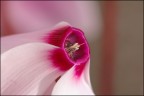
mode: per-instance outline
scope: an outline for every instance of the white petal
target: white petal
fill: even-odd
[[[89,83],[89,79],[87,81],[85,77],[87,76],[85,72],[89,72],[88,73],[90,72],[86,71],[87,69],[86,67],[83,73],[82,73],[81,77],[79,77],[75,76],[75,67],[77,66],[73,66],[70,70],[65,73],[59,80],[54,87],[53,92],[52,90],[52,95],[94,95],[93,91],[92,90],[91,85]],[[87,65],[89,65],[89,61],[88,63]],[[87,67],[89,66],[85,66]],[[86,77],[88,78],[90,77]]]
[[[53,46],[43,43],[30,43],[28,44],[22,45],[9,50],[1,55],[1,94],[4,95],[36,95],[38,94],[43,95],[47,93],[47,94],[51,94],[51,92],[48,92],[50,86],[52,89],[54,82],[54,80],[60,76],[63,72],[59,71],[57,68],[53,67],[51,62],[48,59],[48,51],[58,47]]]

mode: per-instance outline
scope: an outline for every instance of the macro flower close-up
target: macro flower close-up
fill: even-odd
[[[29,43],[21,44],[24,42],[19,42],[19,45],[17,42],[17,46],[12,48],[7,51],[4,51],[1,56],[2,74],[2,86],[1,84],[2,95],[50,95],[48,94],[57,95],[71,95],[69,94],[78,95],[90,95],[94,94],[92,90],[91,85],[89,78],[90,53],[89,46],[83,32],[79,29],[72,27],[68,23],[64,22],[61,22],[53,29],[48,32],[45,32],[45,34],[38,34],[39,39],[38,37],[37,40],[34,35],[30,38]],[[4,40],[11,40],[15,38],[15,37],[11,37],[9,38],[5,38],[1,40],[6,42],[8,42]],[[20,35],[16,37],[19,37],[22,35]],[[33,34],[37,34],[35,33],[30,33]],[[37,33],[41,33],[43,32],[39,32]],[[28,41],[28,36],[27,39]],[[23,40],[25,39],[24,37]]]
[[[1,90],[0,92],[2,96],[10,95],[19,96],[23,95],[24,96],[38,95],[42,96],[57,95],[63,96],[64,95],[85,95],[89,96],[102,95],[139,95],[143,95],[143,24],[143,1],[93,1],[54,1],[13,1],[7,0],[9,1],[1,0],[1,37],[0,35],[1,42],[1,65],[0,63],[1,71]]]

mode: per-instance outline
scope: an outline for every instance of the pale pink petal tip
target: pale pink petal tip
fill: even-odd
[[[63,73],[57,69],[58,68],[53,67],[51,62],[47,59],[48,54],[47,52],[53,49],[58,48],[56,47],[48,44],[42,43],[29,43],[27,44],[21,45],[11,49],[1,55],[1,65],[2,69],[1,72],[1,94],[4,95],[31,95],[44,94],[55,80],[57,78]],[[50,94],[50,92],[47,92],[47,94]],[[46,84],[43,84],[44,83]]]
[[[61,77],[54,87],[52,93],[52,95],[85,95],[89,96],[90,95],[94,95],[94,94],[92,90],[91,85],[89,85],[89,84],[86,80],[85,75],[84,77],[85,74],[84,73],[82,74],[83,76],[82,76],[78,79],[76,78],[74,74],[75,70],[75,66],[73,67]],[[88,76],[87,78],[89,78]]]

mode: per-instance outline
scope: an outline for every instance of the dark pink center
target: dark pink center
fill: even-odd
[[[88,59],[89,57],[89,47],[87,42],[82,31],[78,29],[74,28],[73,27],[71,32],[69,32],[69,33],[66,37],[63,44],[62,48],[64,49],[65,53],[66,54],[68,59],[75,64],[79,64],[78,65],[82,63]]]
[[[73,66],[76,65],[76,72],[78,72],[77,75],[80,75],[90,57],[90,54],[89,47],[83,32],[79,29],[71,27],[67,26],[69,27],[62,28],[57,30],[53,30],[45,39],[45,41],[51,44],[60,47],[56,49],[55,49],[50,52],[51,53],[49,57],[51,61],[52,61],[54,66],[58,67],[59,69],[64,71],[69,69]]]

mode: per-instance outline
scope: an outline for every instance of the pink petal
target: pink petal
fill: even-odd
[[[55,30],[59,30],[60,31],[64,29],[65,28],[70,26],[71,25],[66,22],[61,22],[59,23],[55,26],[55,27],[50,30],[49,29],[45,29],[40,31],[27,33],[24,34],[14,35],[3,37],[1,39],[1,53],[2,53],[16,46],[27,43],[34,42],[43,42],[43,39],[42,39],[46,34]]]
[[[91,38],[88,39],[92,39],[91,37],[96,37],[96,34],[94,33],[99,33],[101,25],[101,14],[100,9],[99,2],[91,1],[36,1],[38,2],[30,1],[3,1],[2,11],[4,11],[5,12],[1,15],[4,17],[4,21],[2,22],[3,28],[5,28],[4,22],[5,23],[7,23],[7,25],[13,33],[13,34],[18,33],[33,32],[46,28],[51,27],[57,23],[61,21],[66,21],[73,25],[73,26],[77,26],[81,29],[87,34],[85,35]],[[6,33],[5,29],[3,29]]]
[[[64,45],[69,43],[63,41],[64,43],[61,42],[62,46],[54,46],[46,44],[49,42],[45,42],[43,40],[43,35],[40,35],[45,33],[48,31],[42,31],[42,33],[38,32],[38,34],[34,35],[33,34],[33,33],[25,35],[26,34],[20,35],[19,35],[17,39],[13,37],[12,38],[6,37],[5,41],[9,38],[12,42],[3,43],[5,46],[5,44],[9,45],[9,43],[13,45],[6,47],[8,48],[3,50],[7,50],[9,51],[3,53],[2,56],[2,88],[2,94],[7,95],[36,95],[47,94],[51,94],[53,88],[53,86],[56,91],[57,92],[53,91],[53,94],[60,94],[58,95],[67,94],[72,94],[69,89],[66,93],[60,88],[62,87],[54,87],[55,83],[56,83],[56,86],[60,86],[62,81],[64,81],[64,88],[65,90],[67,86],[72,86],[72,88],[77,88],[80,90],[74,90],[73,94],[89,94],[87,95],[93,94],[91,87],[89,76],[89,61],[87,64],[87,62],[89,58],[89,48],[86,40],[83,34],[82,33],[81,35],[82,31],[74,28],[74,29],[66,23],[62,23],[59,25],[65,25],[52,29],[57,32],[63,32],[64,28],[71,27],[73,30],[70,31],[70,35],[66,35],[70,41],[74,45],[70,46]],[[71,55],[67,52],[66,48],[70,48],[70,50],[71,50],[75,49],[77,54],[75,54],[75,51],[72,51],[72,57],[66,57],[67,55]],[[58,78],[62,75],[64,71],[66,71],[67,70],[71,68],[71,70],[63,76],[57,81],[57,77]],[[77,43],[86,45],[78,47],[79,45],[74,46]],[[86,57],[81,55],[83,52],[88,55]],[[79,48],[82,50],[76,50],[75,48]],[[67,80],[66,78],[69,78],[70,76],[71,80]],[[22,39],[23,37],[27,37],[26,39]],[[87,90],[83,93],[82,90]],[[14,40],[19,40],[21,41],[12,41]],[[38,42],[36,43],[30,43],[31,42]],[[76,55],[76,59],[72,58],[73,57],[75,57]],[[45,43],[37,43],[39,42],[43,42]],[[49,32],[53,32],[52,30]],[[60,36],[60,40],[62,39]],[[25,44],[25,43],[29,43],[29,44]],[[59,83],[54,82],[56,81]],[[79,85],[79,87],[76,86]],[[19,47],[14,47],[17,46]],[[63,59],[58,59],[61,58]]]
[[[51,91],[49,90],[53,88],[53,85],[50,84],[55,84],[55,79],[59,77],[59,76],[64,73],[57,68],[53,66],[52,62],[49,61],[47,57],[49,55],[49,51],[50,51],[57,48],[57,47],[43,43],[30,43],[28,44],[20,45],[20,46],[13,48],[6,52],[4,52],[1,56],[1,94],[4,95],[25,95],[50,94],[51,94],[52,89]]]
[[[89,75],[88,77],[89,72],[88,70],[90,62],[88,62],[87,65],[84,70],[80,77],[76,76],[75,73],[77,65],[74,66],[63,75],[59,80],[54,87],[53,92],[52,90],[52,95],[94,95],[94,94],[91,87],[89,80]]]

